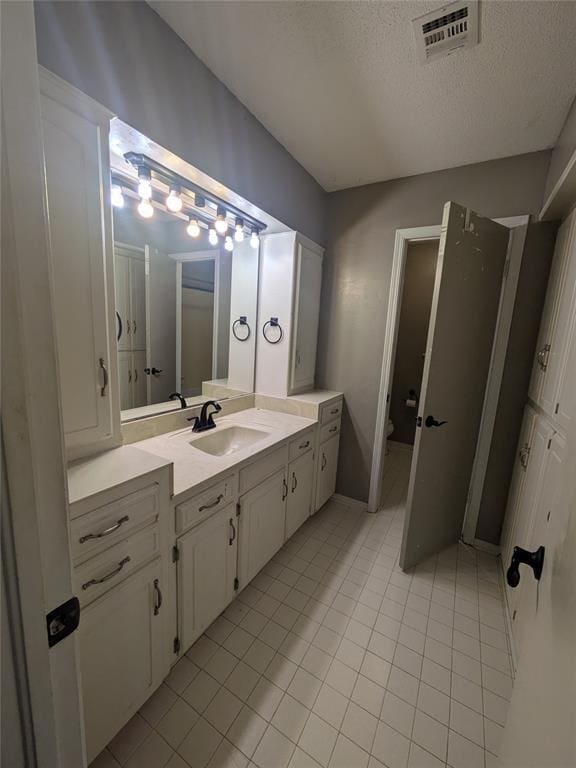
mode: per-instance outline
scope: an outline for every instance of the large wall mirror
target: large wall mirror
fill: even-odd
[[[235,238],[238,219],[231,218],[227,235],[216,237],[208,225],[189,235],[192,214],[180,211],[177,216],[165,206],[166,192],[152,195],[153,215],[142,216],[138,190],[113,173],[113,182],[119,198],[114,208],[114,238],[116,327],[122,420],[127,421],[180,407],[182,402],[174,393],[181,395],[188,407],[212,398],[219,399],[252,392],[254,380],[255,328],[258,286],[258,241],[250,236],[250,230]]]

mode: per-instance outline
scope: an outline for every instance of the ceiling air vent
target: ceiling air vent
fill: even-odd
[[[478,0],[468,0],[468,2],[454,2],[435,11],[419,17],[412,22],[414,30],[419,59],[421,64],[449,55],[459,48],[472,47],[478,43]]]

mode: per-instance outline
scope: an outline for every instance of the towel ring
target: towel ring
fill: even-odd
[[[249,325],[247,321],[247,316],[241,316],[233,322],[232,327],[232,332],[235,338],[239,341],[243,342],[248,340],[251,334],[251,330]],[[237,330],[237,326],[244,327],[247,329],[247,334],[244,336],[239,336]]]
[[[277,317],[271,317],[270,320],[265,322],[262,328],[262,332],[264,337],[268,343],[273,344],[278,344],[283,338],[283,331],[282,327],[279,323]],[[270,339],[267,335],[266,330],[269,325],[272,328],[278,328],[280,336],[275,340]]]

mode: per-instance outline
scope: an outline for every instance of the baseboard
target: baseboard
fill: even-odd
[[[348,497],[344,495],[335,493],[331,498],[335,502],[343,504],[350,507],[356,511],[360,511],[363,512],[367,511],[367,503]]]
[[[500,547],[489,542],[488,542],[475,538],[473,544],[474,547],[479,550],[495,556],[498,556],[500,553]]]
[[[387,440],[387,446],[393,449],[408,452],[413,452],[413,445],[403,443],[392,440]]]

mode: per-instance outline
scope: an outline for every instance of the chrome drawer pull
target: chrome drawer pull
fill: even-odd
[[[305,448],[309,447],[310,443],[310,440],[307,440],[305,443],[301,444],[298,446],[299,450],[305,449]]]
[[[89,540],[102,538],[107,536],[119,529],[124,523],[129,521],[129,516],[126,515],[119,519],[115,524],[104,530],[99,533],[93,533],[82,536],[79,540],[79,543],[84,543]]]
[[[295,472],[293,472],[292,475],[292,489],[291,487],[292,493],[294,493],[296,489],[298,484],[297,479]]]
[[[325,468],[327,463],[327,459],[325,454],[323,452],[322,458],[321,471],[324,471]]]
[[[328,430],[329,432],[330,433],[338,431],[338,426],[336,425],[334,426]]]
[[[121,560],[115,569],[103,577],[96,579],[92,579],[82,585],[82,590],[86,590],[92,586],[100,584],[105,582],[109,580],[122,571],[126,564],[131,561],[130,555]]]
[[[222,500],[225,496],[223,494],[219,494],[217,498],[212,502],[206,504],[199,507],[200,512],[214,507],[218,505]]]
[[[288,488],[285,477],[282,481],[283,485],[282,500],[283,501],[287,498],[288,494]]]
[[[229,539],[229,545],[231,546],[235,540],[237,532],[233,522],[233,518],[230,518],[229,523],[232,533],[231,537]]]
[[[154,589],[155,590],[157,599],[154,606],[154,614],[155,616],[159,614],[160,609],[162,605],[163,599],[162,593],[159,586],[159,580],[155,579],[153,583]]]

